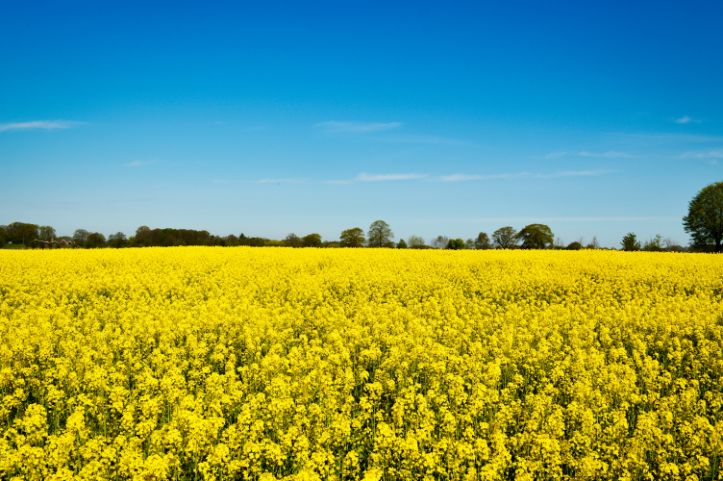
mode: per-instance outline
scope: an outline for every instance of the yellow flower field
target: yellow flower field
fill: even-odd
[[[216,248],[195,247],[106,250],[0,251],[0,479],[55,480],[127,479],[144,480],[298,479],[363,480],[714,480],[723,477],[723,256],[585,251],[423,251],[350,249]]]

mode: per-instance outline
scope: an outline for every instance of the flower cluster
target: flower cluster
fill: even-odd
[[[716,480],[723,474],[723,256],[589,251],[417,251],[362,249],[209,248],[205,247],[82,251],[0,251],[0,478],[15,480],[277,480]]]

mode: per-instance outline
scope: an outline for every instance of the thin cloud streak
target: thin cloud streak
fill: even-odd
[[[581,171],[561,171],[549,173],[522,172],[512,173],[504,173],[484,175],[468,174],[458,174],[446,175],[438,178],[443,182],[466,182],[473,181],[496,180],[529,179],[548,179],[578,177],[591,177],[604,175],[613,173],[615,171],[607,170],[583,170]]]
[[[343,121],[332,120],[317,123],[313,127],[322,130],[328,133],[339,133],[362,134],[388,131],[400,128],[403,124],[400,122],[372,122],[350,121]]]
[[[695,152],[686,152],[680,155],[680,159],[696,159],[700,160],[719,159],[723,159],[723,149],[716,150],[705,151]]]
[[[692,123],[696,123],[700,122],[687,115],[682,116],[674,119],[673,121],[677,124],[683,125]]]
[[[321,183],[331,185],[347,185],[357,183],[392,182],[418,181],[452,183],[459,182],[467,182],[497,180],[534,179],[550,179],[580,177],[592,177],[610,174],[616,172],[611,170],[570,170],[546,173],[542,172],[522,172],[487,174],[469,174],[459,173],[437,176],[424,173],[389,173],[375,174],[363,172],[350,179],[332,179],[320,181]]]
[[[715,135],[695,134],[691,134],[671,132],[633,133],[627,132],[611,132],[606,134],[613,138],[631,140],[646,141],[660,143],[682,142],[683,143],[700,143],[723,142],[723,136]]]
[[[399,134],[395,134],[382,137],[376,137],[372,140],[388,143],[405,144],[447,145],[475,145],[471,142],[458,139],[440,136],[419,134],[407,134],[403,135]]]
[[[360,173],[355,180],[359,182],[375,182],[398,181],[420,180],[429,178],[429,174],[409,173],[401,173],[379,174]]]
[[[583,150],[581,151],[573,152],[563,151],[551,152],[545,155],[545,159],[555,159],[567,157],[598,158],[615,159],[635,158],[636,156],[627,152],[619,151],[607,151],[599,152]]]
[[[61,120],[38,120],[34,121],[7,123],[0,124],[0,132],[33,130],[54,130],[67,129],[86,124],[84,122]]]
[[[254,182],[257,184],[302,184],[306,182],[306,180],[301,178],[262,178],[264,179],[259,179]]]

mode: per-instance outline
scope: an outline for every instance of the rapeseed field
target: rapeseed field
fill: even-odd
[[[591,251],[426,251],[358,249],[217,248],[191,247],[111,250],[0,251],[0,478],[14,480],[277,480],[714,480],[723,477],[723,256]]]

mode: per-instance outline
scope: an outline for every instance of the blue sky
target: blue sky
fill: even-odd
[[[722,1],[660,2],[154,2],[38,1],[0,3],[0,225],[17,220],[54,225],[61,235],[77,229],[132,233],[137,226],[202,228],[218,234],[241,233],[279,238],[289,233],[320,232],[325,239],[335,239],[343,229],[385,218],[398,238],[411,235],[468,237],[509,224],[518,228],[533,222],[547,223],[564,242],[597,237],[603,245],[616,245],[628,230],[646,239],[658,233],[684,244],[689,241],[680,224],[689,200],[700,188],[723,177],[723,7]]]

